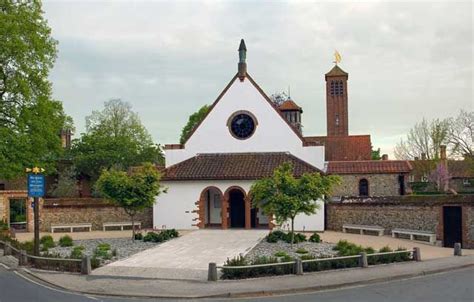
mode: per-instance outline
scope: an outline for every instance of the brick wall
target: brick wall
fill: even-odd
[[[334,188],[332,196],[359,196],[359,181],[364,178],[368,180],[369,186],[369,196],[396,196],[400,195],[400,187],[398,179],[399,174],[358,174],[354,175],[350,174],[343,174],[339,175],[342,179],[342,184]]]
[[[130,217],[125,212],[122,208],[116,207],[104,200],[95,198],[63,198],[59,199],[45,199],[41,214],[41,231],[50,231],[51,224],[72,223],[92,223],[92,230],[102,230],[102,224],[105,222],[113,222],[130,221]],[[152,207],[139,213],[134,220],[142,222],[142,228],[153,228],[153,218]]]
[[[474,248],[474,196],[465,195],[463,196],[404,196],[369,198],[346,198],[339,202],[329,202],[326,207],[326,229],[331,230],[342,231],[342,224],[357,224],[378,225],[385,228],[387,234],[390,234],[390,230],[394,228],[403,228],[436,232],[437,240],[443,241],[443,206],[461,206],[462,210],[463,248]]]

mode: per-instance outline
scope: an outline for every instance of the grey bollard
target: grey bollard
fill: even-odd
[[[359,266],[363,268],[367,268],[368,266],[367,254],[366,252],[362,252],[361,254],[360,252],[359,265]]]
[[[454,246],[454,256],[462,256],[462,252],[461,243],[455,243]]]
[[[9,243],[6,243],[4,247],[4,256],[8,256],[13,254],[12,253],[11,247]]]
[[[208,281],[217,281],[218,274],[217,271],[217,267],[216,263],[209,263],[208,272]]]
[[[20,250],[20,253],[18,261],[18,265],[21,266],[26,266],[28,263],[27,254],[25,250]]]
[[[295,274],[298,275],[303,275],[303,269],[302,260],[298,258],[295,261]]]
[[[421,257],[420,248],[418,247],[414,247],[413,250],[413,260],[416,261],[421,261]]]
[[[81,274],[88,275],[92,274],[91,273],[91,261],[90,256],[87,255],[82,258],[81,269]]]

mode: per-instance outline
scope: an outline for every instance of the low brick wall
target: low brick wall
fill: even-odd
[[[74,223],[92,223],[92,230],[102,230],[102,226],[104,222],[111,222],[130,221],[130,216],[121,208],[115,206],[106,200],[95,198],[63,198],[59,199],[45,199],[42,210],[40,214],[41,220],[41,231],[45,231],[49,232],[51,224]],[[153,215],[152,208],[144,210],[142,213],[137,214],[135,220],[141,222],[143,228],[153,228]]]
[[[346,198],[337,202],[329,202],[326,206],[326,229],[330,230],[341,231],[343,224],[379,225],[386,229],[386,234],[391,234],[390,231],[395,228],[402,228],[435,232],[438,240],[443,241],[443,206],[462,206],[462,216],[463,246],[466,248],[474,248],[474,196],[403,196],[368,198]]]

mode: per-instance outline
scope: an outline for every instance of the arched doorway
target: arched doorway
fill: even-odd
[[[204,189],[201,194],[199,204],[199,219],[201,222],[199,227],[202,228],[222,227],[222,207],[223,195],[221,191],[216,187],[212,186]]]
[[[230,228],[245,228],[245,216],[246,212],[245,205],[245,193],[238,189],[231,189],[228,194],[229,198]]]
[[[368,196],[369,194],[369,185],[368,180],[364,178],[365,179],[360,179],[359,184],[359,196]]]

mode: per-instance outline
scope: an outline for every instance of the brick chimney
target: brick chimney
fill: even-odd
[[[388,161],[388,154],[383,154],[382,156],[382,160],[386,161],[387,159]]]
[[[61,129],[60,136],[61,140],[61,144],[64,149],[69,149],[71,146],[71,140],[72,134],[71,130],[67,129],[63,129],[62,131]]]

